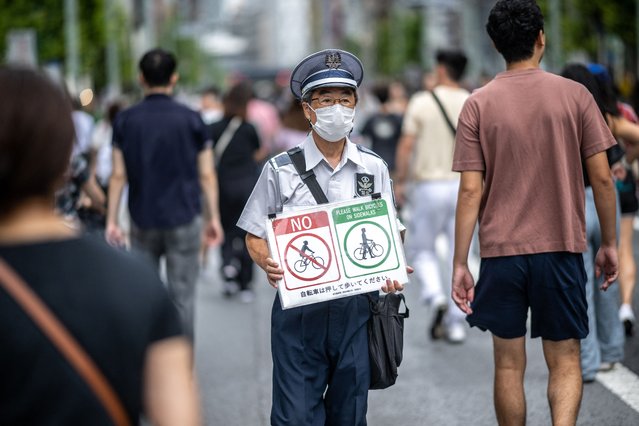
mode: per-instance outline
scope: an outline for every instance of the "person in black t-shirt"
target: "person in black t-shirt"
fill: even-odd
[[[223,97],[224,119],[212,125],[212,136],[218,170],[219,200],[221,221],[225,236],[222,246],[222,275],[225,280],[224,293],[230,296],[240,289],[240,297],[243,302],[251,302],[254,296],[250,285],[253,275],[253,263],[245,244],[246,232],[235,225],[238,220],[257,180],[258,170],[257,155],[259,155],[260,143],[258,134],[254,126],[246,121],[248,103],[251,98],[251,89],[248,83],[241,83],[232,87]]]
[[[402,121],[402,116],[396,113],[390,111],[388,103],[389,99],[389,84],[379,84],[374,87],[372,91],[380,103],[380,110],[369,118],[366,122],[361,132],[362,135],[370,140],[372,150],[378,154],[387,164],[392,177],[394,171],[396,148],[401,135]]]
[[[198,402],[192,371],[192,346],[182,333],[179,317],[155,271],[147,264],[102,242],[82,235],[54,209],[55,191],[67,178],[74,133],[70,110],[61,91],[44,75],[31,70],[0,67],[0,91],[4,99],[0,107],[0,258],[23,279],[85,351],[105,377],[120,401],[131,424],[138,424],[143,413],[155,424],[196,425],[200,423]],[[0,425],[112,425],[112,420],[96,395],[67,359],[6,290],[0,288]]]
[[[216,171],[210,166],[213,162],[210,137],[199,113],[175,101],[171,96],[178,81],[177,60],[173,54],[162,49],[153,49],[144,54],[139,62],[140,78],[145,94],[144,100],[118,114],[113,125],[113,157],[112,172],[109,185],[107,221],[105,233],[107,241],[115,245],[123,245],[124,239],[118,221],[119,204],[125,184],[129,185],[128,204],[131,221],[130,237],[132,249],[144,253],[159,269],[162,256],[166,261],[166,276],[170,295],[179,310],[187,336],[194,337],[195,288],[199,272],[200,243],[203,229],[205,242],[212,246],[221,243],[223,234],[218,213]],[[208,220],[202,221],[202,210],[208,213]]]

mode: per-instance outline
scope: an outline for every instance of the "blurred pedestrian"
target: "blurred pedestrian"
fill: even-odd
[[[395,155],[397,146],[401,132],[402,120],[402,115],[394,111],[390,102],[390,86],[386,83],[379,83],[372,88],[372,94],[378,99],[380,106],[379,111],[371,115],[366,121],[361,131],[361,135],[368,140],[370,148],[379,155],[387,164],[392,177],[394,176],[395,164]]]
[[[580,361],[580,340],[588,335],[586,279],[582,254],[586,249],[583,163],[592,187],[601,228],[601,246],[595,258],[597,276],[605,275],[601,288],[605,290],[616,280],[618,273],[615,225],[615,191],[605,151],[616,143],[590,93],[580,84],[543,71],[540,67],[546,44],[543,16],[535,0],[499,0],[490,12],[486,28],[496,48],[506,61],[507,70],[470,96],[460,114],[452,169],[462,172],[457,205],[452,297],[471,325],[492,332],[495,364],[494,400],[498,424],[526,424],[526,405],[524,387],[527,313],[531,312],[531,337],[541,337],[545,359],[549,372],[547,393],[553,424],[575,425],[582,396],[582,379]],[[481,265],[477,287],[466,263],[473,231],[478,219]]]
[[[600,224],[597,216],[593,190],[587,175],[584,175],[585,187],[585,209],[587,250],[583,254],[585,270],[587,275],[586,296],[588,307],[588,336],[581,341],[580,354],[581,358],[582,378],[585,383],[594,382],[597,372],[609,370],[618,362],[622,360],[624,355],[624,339],[622,325],[618,316],[619,302],[619,286],[612,286],[605,292],[597,291],[601,280],[595,278],[595,255],[598,251],[601,239]],[[562,70],[561,76],[579,82],[591,93],[603,117],[608,121],[620,114],[615,103],[609,104],[604,103],[600,88],[594,76],[583,64],[570,64]],[[621,163],[624,153],[619,145],[614,145],[607,150],[607,157],[609,165],[613,169]],[[621,271],[621,257],[618,264]]]
[[[247,120],[247,106],[251,96],[251,88],[242,82],[230,88],[223,98],[224,118],[211,126],[218,177],[220,216],[225,238],[221,248],[222,262],[221,270],[224,281],[224,293],[229,296],[235,294],[239,289],[241,302],[250,303],[255,296],[250,286],[253,276],[253,263],[245,243],[246,232],[236,225],[244,207],[252,191],[258,176],[256,158],[260,148],[260,141],[255,128]]]
[[[56,204],[61,213],[80,227],[82,218],[79,213],[83,206],[93,205],[99,208],[105,208],[106,197],[95,181],[91,178],[90,161],[90,148],[91,136],[94,126],[94,121],[92,116],[83,110],[79,100],[67,91],[65,91],[68,101],[73,109],[71,113],[75,135],[71,158],[71,163],[68,173],[69,179],[65,180],[65,184],[60,188],[56,196]]]
[[[108,184],[111,174],[112,164],[112,125],[116,115],[122,108],[121,102],[115,101],[109,103],[106,107],[106,113],[104,117],[97,122],[92,131],[88,155],[89,181],[96,185],[101,194],[102,203],[97,203],[89,202],[82,206],[78,210],[78,215],[83,223],[86,230],[91,231],[104,232],[106,224],[106,195],[108,192]]]
[[[280,128],[280,121],[278,111],[274,104],[266,100],[256,97],[251,88],[251,98],[248,103],[247,108],[247,119],[257,130],[260,140],[260,150],[256,156],[256,160],[260,165],[274,153],[274,139]],[[247,81],[242,84],[246,84],[252,88],[251,82]]]
[[[101,373],[123,408],[124,416],[130,424],[138,424],[143,413],[155,424],[199,425],[198,403],[192,370],[192,347],[182,335],[178,314],[172,305],[156,273],[144,263],[72,228],[52,207],[55,189],[65,178],[72,150],[74,131],[70,108],[62,92],[45,76],[34,71],[1,67],[0,72],[0,88],[3,98],[0,108],[0,208],[0,260],[3,273],[15,273],[60,322]],[[3,370],[0,386],[0,425],[66,424],[105,425],[114,423],[81,374],[42,330],[43,325],[31,317],[10,293],[0,287],[0,360]]]
[[[296,425],[365,426],[370,375],[367,328],[370,311],[368,294],[361,294],[348,297],[282,310],[279,295],[275,296],[271,318],[271,346],[273,362],[273,396],[270,421],[273,426]],[[366,177],[372,182],[371,192],[391,193],[391,183],[387,166],[376,154],[351,142],[348,137],[353,127],[354,110],[358,99],[356,91],[363,77],[362,63],[352,53],[331,49],[315,53],[302,60],[293,71],[290,84],[293,94],[301,100],[305,115],[312,126],[312,132],[298,147],[308,169],[313,171],[319,185],[329,202],[344,201],[352,198],[359,178]],[[285,272],[269,255],[265,223],[269,214],[317,204],[308,186],[304,183],[287,153],[283,153],[270,160],[265,166],[238,223],[247,233],[247,245],[254,260],[266,273],[269,284],[275,288]],[[381,290],[393,292],[404,288],[398,281],[384,283]],[[371,297],[378,297],[376,293],[369,293]]]
[[[388,112],[395,114],[399,116],[403,116],[407,108],[409,100],[404,83],[398,80],[394,80],[389,83],[388,88],[388,99],[386,103]]]
[[[224,108],[222,102],[220,89],[216,86],[210,86],[201,91],[200,102],[200,113],[205,124],[209,126],[217,122],[223,118],[224,112]]]
[[[632,336],[636,318],[632,307],[637,268],[634,253],[634,220],[639,209],[639,201],[637,195],[636,177],[633,171],[632,165],[633,161],[628,161],[631,155],[627,155],[624,162],[613,169],[619,194],[621,211],[621,219],[619,237],[619,283],[621,298],[621,305],[619,309],[619,317],[624,326],[626,337]],[[635,111],[631,106],[618,100],[611,75],[605,67],[599,64],[588,64],[588,70],[592,72],[600,86],[603,98],[609,109],[615,111],[612,131],[616,133],[619,126],[614,125],[623,117],[627,122],[623,124],[627,127],[633,127],[631,123],[637,124],[639,120]],[[634,149],[639,142],[633,137],[626,135],[626,139],[620,136],[618,140],[626,151]]]
[[[303,108],[297,99],[291,97],[282,115],[280,128],[275,136],[273,146],[273,155],[279,154],[300,144],[306,138],[310,131],[310,125],[304,114]]]
[[[435,311],[429,328],[431,339],[445,338],[451,343],[461,343],[467,338],[463,312],[455,308],[454,302],[448,297],[451,272],[449,266],[452,262],[456,197],[459,185],[459,174],[451,171],[456,128],[460,111],[470,93],[459,84],[468,62],[465,53],[455,50],[441,50],[436,53],[436,62],[434,88],[416,93],[411,99],[404,120],[402,134],[397,150],[395,194],[400,205],[408,202],[410,213],[408,246],[417,277],[422,286],[422,299]],[[446,266],[442,267],[436,248],[436,241],[442,235],[447,242]]]
[[[129,210],[131,217],[131,248],[145,254],[158,268],[161,256],[166,258],[166,273],[170,295],[180,311],[187,334],[193,338],[195,285],[198,277],[200,245],[202,232],[201,193],[209,216],[204,226],[207,242],[212,245],[219,244],[223,238],[218,209],[217,184],[210,139],[203,121],[198,113],[170,98],[178,79],[176,60],[172,53],[161,49],[153,49],[144,54],[139,63],[141,83],[145,93],[144,100],[118,114],[113,129],[113,166],[110,182],[106,237],[111,244],[120,245],[124,242],[117,215],[124,184],[129,184]]]

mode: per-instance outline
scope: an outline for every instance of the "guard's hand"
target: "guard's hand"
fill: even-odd
[[[452,295],[451,295],[453,300],[460,310],[467,314],[472,314],[472,310],[470,304],[474,299],[474,280],[469,270],[467,265],[453,265]]]
[[[397,291],[400,291],[404,289],[404,285],[399,283],[397,280],[387,280],[385,285],[382,286],[381,290],[385,293],[393,293]],[[409,274],[413,273],[414,269],[412,267],[408,266],[406,268],[408,274]]]
[[[610,285],[616,281],[618,277],[618,258],[616,246],[606,246],[602,245],[599,249],[595,258],[595,275],[597,279],[603,275],[603,281],[600,287],[601,290],[606,291]]]
[[[401,284],[396,280],[390,281],[392,280],[387,280],[385,285],[382,286],[381,289],[384,293],[395,293],[396,291],[400,291],[404,289],[404,286]]]
[[[279,264],[270,258],[266,258],[265,263],[265,267],[263,268],[267,274],[267,278],[269,283],[272,287],[277,289],[277,282],[283,278],[284,271],[279,266]]]

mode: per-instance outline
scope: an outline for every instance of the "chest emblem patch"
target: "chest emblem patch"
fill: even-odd
[[[356,173],[355,177],[356,181],[356,194],[359,196],[367,196],[373,194],[375,190],[374,185],[374,175],[370,174],[360,173]]]

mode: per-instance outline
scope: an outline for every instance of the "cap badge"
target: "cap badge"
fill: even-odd
[[[326,54],[325,61],[326,66],[331,69],[336,69],[340,67],[341,65],[341,56],[339,52],[333,52]]]

